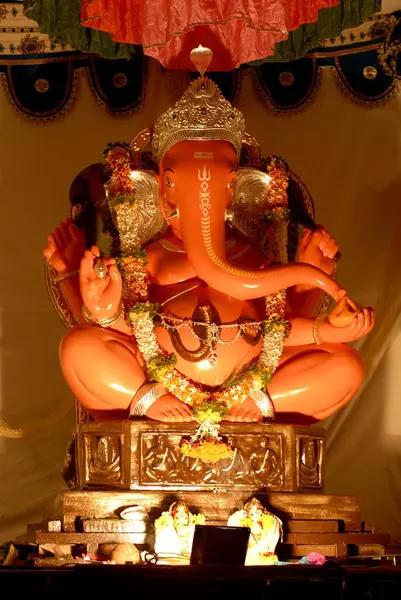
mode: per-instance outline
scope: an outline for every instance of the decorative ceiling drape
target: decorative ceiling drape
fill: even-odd
[[[261,59],[274,54],[275,43],[287,40],[289,32],[294,31],[301,25],[316,22],[321,9],[330,8],[338,4],[340,0],[313,0],[298,2],[291,0],[233,0],[229,3],[222,0],[201,0],[165,2],[164,0],[82,0],[81,15],[81,24],[87,27],[108,32],[114,41],[142,45],[144,53],[156,59],[167,69],[187,69],[191,67],[188,56],[191,49],[201,44],[213,49],[214,55],[211,68],[216,71],[233,70],[242,64]]]
[[[147,93],[150,71],[161,72],[160,65],[144,56],[131,59],[106,59],[92,53],[82,54],[70,47],[55,43],[43,34],[38,34],[35,22],[22,16],[22,11],[13,12],[15,5],[8,4],[6,15],[0,23],[0,82],[12,105],[24,116],[39,122],[47,122],[63,115],[73,107],[76,98],[88,84],[98,103],[105,107],[109,113],[121,115],[131,114],[142,108]],[[339,89],[353,102],[371,107],[378,106],[398,93],[401,76],[400,44],[401,30],[401,10],[393,14],[375,16],[356,30],[351,30],[336,40],[326,40],[323,46],[300,59],[284,63],[267,61],[253,68],[209,73],[209,77],[215,80],[225,97],[233,104],[239,103],[244,79],[248,77],[269,110],[282,115],[292,115],[309,107],[318,98],[324,72],[330,70]],[[179,95],[179,80],[187,84],[194,73],[181,71],[167,72],[163,74],[174,82],[174,87]]]
[[[272,60],[285,61],[299,59],[308,51],[318,46],[322,39],[336,37],[345,29],[357,26],[381,8],[381,0],[318,0],[288,3],[260,0],[252,2],[241,0],[230,3],[220,3],[224,6],[230,4],[230,13],[220,8],[217,2],[164,2],[158,0],[70,0],[23,0],[27,16],[39,23],[40,31],[63,41],[84,52],[94,52],[106,58],[128,58],[144,52],[157,59],[167,68],[193,69],[188,59],[189,51],[199,43],[214,48],[214,60],[210,70],[230,70],[244,64]]]

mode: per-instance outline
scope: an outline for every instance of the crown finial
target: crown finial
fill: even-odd
[[[200,45],[191,51],[190,55],[190,59],[193,64],[202,76],[203,77],[212,60],[213,56],[213,52],[208,48],[207,48]]]

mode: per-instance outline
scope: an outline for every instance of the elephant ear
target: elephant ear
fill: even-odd
[[[268,204],[268,188],[270,179],[264,172],[251,168],[240,168],[238,173],[234,191],[232,203],[228,208],[227,217],[232,226],[242,233],[246,237],[260,245],[263,234],[264,224],[264,214]]]
[[[314,226],[314,211],[313,202],[305,186],[288,168],[287,164],[280,157],[271,156],[267,159],[262,159],[259,169],[246,167],[239,169],[232,202],[227,213],[227,217],[232,226],[236,229],[251,242],[259,247],[266,255],[270,264],[282,264],[286,262],[296,260],[298,244],[305,226]]]
[[[232,202],[227,216],[233,227],[255,244],[266,254],[269,264],[282,264],[288,261],[287,247],[288,213],[287,189],[288,179],[286,171],[282,173],[274,173],[270,174],[253,168],[241,168],[238,173]]]
[[[118,233],[120,255],[127,256],[134,254],[140,250],[143,245],[162,230],[164,222],[160,209],[158,180],[155,173],[151,171],[132,169],[132,165],[129,145],[117,143],[108,145],[105,152],[106,166],[109,178],[105,186],[107,200],[115,227]]]
[[[130,178],[131,190],[129,194],[120,194],[114,195],[110,194],[108,185],[105,186],[109,205],[115,226],[117,230],[120,244],[120,251],[122,255],[130,255],[142,248],[149,240],[162,231],[164,225],[164,221],[160,210],[158,181],[155,173],[137,170],[131,171]]]

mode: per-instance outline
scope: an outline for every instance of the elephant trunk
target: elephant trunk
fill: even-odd
[[[207,191],[200,192],[200,200],[180,206],[180,227],[183,243],[189,260],[197,276],[208,284],[211,288],[239,299],[244,300],[259,298],[273,294],[283,289],[297,285],[307,285],[319,288],[338,301],[344,296],[345,292],[338,284],[318,268],[304,263],[292,263],[259,270],[249,270],[237,268],[229,263],[226,257],[225,240],[225,205],[212,202]],[[207,188],[205,184],[203,190]]]

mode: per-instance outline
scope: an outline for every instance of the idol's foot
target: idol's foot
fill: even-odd
[[[165,422],[190,422],[194,420],[191,414],[190,408],[185,404],[176,398],[176,397],[169,394],[165,394],[156,400],[151,406],[146,413],[146,417],[155,420]]]
[[[263,420],[263,416],[261,412],[255,403],[250,397],[242,403],[232,407],[225,420],[231,422],[259,422]]]

